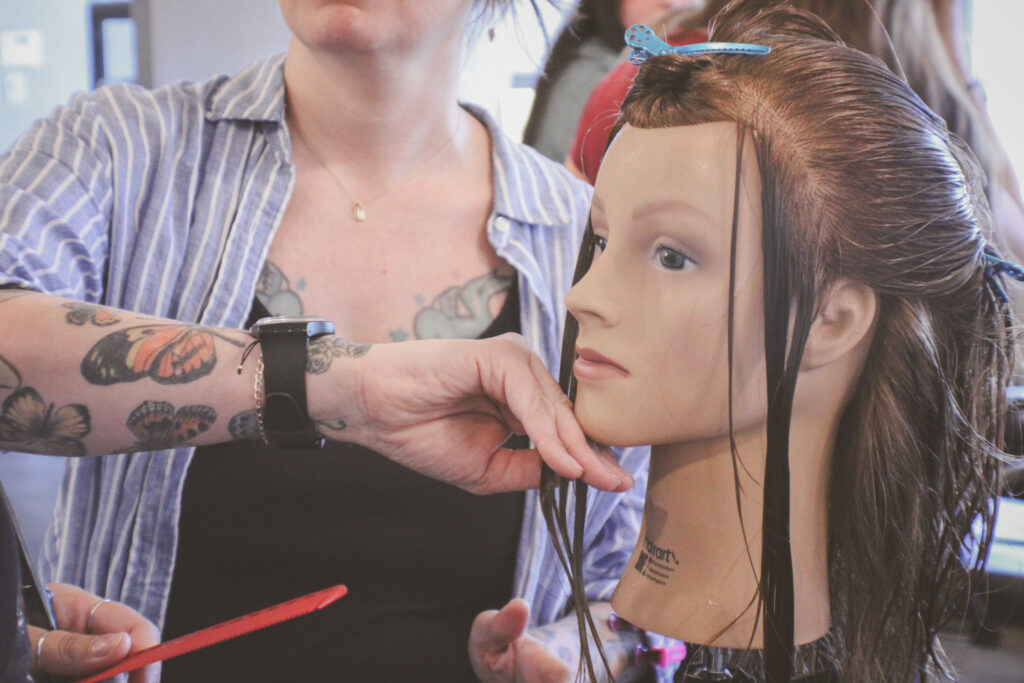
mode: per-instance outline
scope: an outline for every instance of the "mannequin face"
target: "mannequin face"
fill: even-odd
[[[567,306],[580,324],[574,370],[578,383],[575,412],[588,435],[608,445],[664,444],[728,438],[728,299],[736,156],[736,126],[732,121],[657,129],[623,128],[609,149],[597,178],[591,215],[594,231],[602,244],[587,275],[567,294]],[[738,206],[734,346],[734,432],[763,429],[766,399],[763,340],[763,265],[761,241],[760,181],[751,143],[745,146]]]

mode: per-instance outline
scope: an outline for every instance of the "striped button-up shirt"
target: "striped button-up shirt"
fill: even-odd
[[[0,160],[0,282],[188,322],[238,328],[246,322],[261,268],[294,186],[295,172],[284,114],[283,56],[276,56],[255,64],[234,77],[220,77],[201,84],[179,83],[151,91],[123,84],[80,95],[33,126]],[[46,579],[73,583],[132,606],[160,625],[164,619],[175,559],[182,491],[193,448],[69,460],[41,564]],[[564,304],[587,211],[588,190],[558,166],[506,138],[484,111],[465,105],[490,130],[495,198],[485,230],[496,252],[518,271],[522,332],[552,371],[557,372]],[[590,498],[584,562],[588,596],[607,600],[627,562],[639,530],[646,473],[647,449],[629,449],[620,454],[623,466],[638,479],[628,494],[595,493]],[[536,491],[527,494],[513,593],[531,603],[533,623],[548,623],[565,612],[569,590],[542,520]]]

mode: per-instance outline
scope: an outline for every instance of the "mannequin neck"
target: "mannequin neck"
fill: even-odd
[[[728,435],[712,441],[677,443],[653,448],[641,537],[613,598],[613,608],[627,620],[646,629],[691,643],[732,648],[762,648],[757,592],[760,570],[765,439],[763,424],[752,430],[735,434],[739,457],[734,468]],[[827,553],[827,500],[829,469],[837,420],[794,415],[790,439],[791,499],[791,539],[794,576],[795,644],[811,642],[826,634],[830,624]]]

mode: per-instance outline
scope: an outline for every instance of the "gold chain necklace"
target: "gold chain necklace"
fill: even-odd
[[[415,167],[391,184],[386,186],[375,194],[364,200],[356,199],[351,206],[351,214],[353,219],[358,222],[364,222],[367,217],[366,207],[372,202],[404,182],[411,179],[444,151],[455,139],[461,129],[462,119],[461,111],[456,127],[451,136],[435,151]],[[291,129],[314,159],[322,166],[346,196],[351,197],[351,193],[329,166],[313,149],[296,125],[292,125]]]

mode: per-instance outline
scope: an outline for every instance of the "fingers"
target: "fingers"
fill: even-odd
[[[632,488],[635,482],[632,476],[621,468],[609,451],[603,449],[595,450],[588,441],[577,421],[570,402],[563,396],[561,401],[555,404],[555,419],[559,437],[570,456],[583,465],[585,472],[583,478],[586,483],[594,487],[606,490],[623,492]]]
[[[571,663],[564,661],[555,655],[552,647],[534,638],[527,632],[520,641],[518,646],[520,650],[518,659],[520,664],[517,668],[517,680],[533,683],[569,683],[573,680]]]
[[[470,649],[482,653],[499,653],[505,650],[524,633],[529,617],[529,607],[522,599],[514,599],[498,611],[490,610],[477,616],[472,626],[470,640]]]
[[[564,477],[574,479],[582,475],[586,483],[597,488],[615,491],[625,491],[633,486],[633,479],[627,472],[620,468],[613,458],[602,456],[590,446],[576,418],[571,404],[537,354],[530,352],[530,369],[539,391],[534,397],[523,422],[541,456],[551,469]],[[536,433],[531,433],[531,426]]]
[[[132,652],[147,648],[160,642],[160,634],[155,625],[132,608],[115,601],[103,601],[97,596],[78,587],[67,584],[54,583],[47,586],[53,594],[53,607],[58,626],[70,632],[97,634],[124,632],[130,634],[132,641]]]
[[[47,584],[53,595],[53,607],[57,623],[65,631],[54,631],[43,640],[44,667],[52,640],[59,640],[68,649],[66,658],[58,665],[83,667],[72,672],[77,675],[84,675],[112,666],[128,655],[160,643],[159,631],[154,624],[133,609],[121,603],[101,599],[92,593],[68,584]],[[128,683],[154,683],[159,680],[160,664],[156,663],[131,673]],[[120,640],[111,654],[88,658],[82,648],[96,648],[100,650],[115,639],[123,637],[128,646],[122,652]],[[68,675],[60,671],[43,669],[55,674]],[[67,657],[75,658],[72,664],[67,664]],[[64,635],[73,639],[65,641]]]
[[[29,633],[35,665],[32,670],[59,676],[84,676],[109,667],[117,663],[129,653],[132,644],[130,636],[125,632],[96,635],[77,634],[59,630],[46,631],[33,627],[29,627]],[[42,638],[41,648],[38,644]]]
[[[132,653],[160,643],[160,634],[155,625],[134,610],[125,605],[115,602],[104,602],[94,613],[90,631],[98,634],[125,631],[130,634],[132,641]]]
[[[468,649],[471,666],[479,680],[488,683],[504,683],[516,680],[516,661],[514,645],[524,633],[529,615],[529,608],[524,601],[517,599],[509,603],[499,611],[491,610],[479,614],[474,621],[471,630]]]
[[[477,495],[485,495],[537,488],[540,484],[541,468],[542,459],[537,449],[511,449],[500,447],[490,458],[482,478],[459,485],[466,490]]]
[[[483,357],[480,375],[484,380],[484,390],[494,399],[507,405],[508,409],[518,420],[535,445],[537,453],[552,470],[566,478],[575,479],[582,476],[589,485],[605,490],[624,491],[632,487],[634,479],[610,458],[603,457],[590,446],[574,414],[572,406],[539,357],[529,349],[528,343],[520,335],[504,335],[494,340],[486,347],[489,353]],[[488,479],[499,482],[495,490],[510,490],[516,485],[537,486],[539,482],[539,464],[532,452],[520,452],[518,461],[507,453],[499,452],[492,463]],[[508,479],[499,480],[493,475],[497,472]]]
[[[522,449],[512,449],[500,447],[491,457],[485,474],[481,479],[459,485],[467,491],[480,495],[522,490],[539,487],[542,462],[545,460],[538,448]],[[596,454],[596,458],[606,467],[615,471],[619,470],[618,464],[609,453],[602,451]],[[608,490],[623,491],[628,490],[633,484],[633,479],[627,473],[623,472],[625,478],[618,488]],[[592,486],[590,474],[583,478]]]

